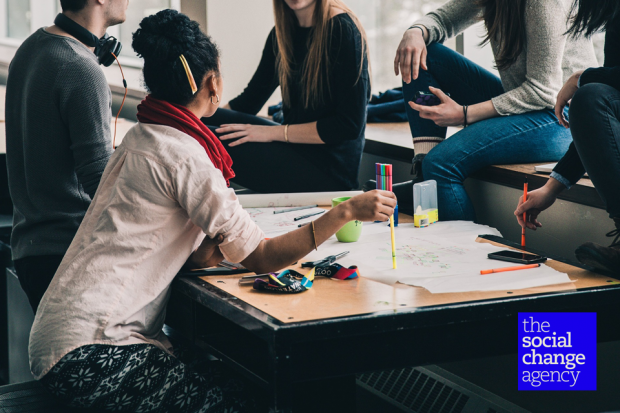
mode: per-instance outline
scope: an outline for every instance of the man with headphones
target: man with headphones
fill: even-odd
[[[125,21],[128,0],[60,0],[62,11],[56,18],[54,26],[39,29],[22,43],[10,65],[6,93],[6,128],[7,164],[10,192],[14,207],[14,214],[11,244],[14,263],[21,284],[35,313],[40,301],[75,235],[95,193],[105,167],[112,153],[111,130],[111,92],[100,65],[109,66],[121,50],[120,42],[106,35],[107,28]]]

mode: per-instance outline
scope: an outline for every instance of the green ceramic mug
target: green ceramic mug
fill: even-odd
[[[362,229],[362,222],[357,220],[351,221],[344,225],[336,234],[338,241],[343,242],[354,242],[358,241],[361,235]],[[341,197],[332,199],[332,207],[335,207],[340,204],[350,199],[352,197]]]

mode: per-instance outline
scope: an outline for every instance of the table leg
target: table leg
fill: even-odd
[[[271,366],[273,373],[271,384],[272,390],[272,399],[270,405],[271,409],[270,413],[293,413],[293,401],[295,397],[295,388],[290,361],[291,359],[291,350],[289,345],[277,345],[270,348],[271,362]]]
[[[273,374],[271,382],[272,398],[270,403],[271,413],[354,413],[356,409],[356,375],[351,375],[339,377],[331,377],[308,381],[300,381],[299,373],[295,371],[293,364],[293,352],[290,344],[280,342],[270,346],[271,366]]]

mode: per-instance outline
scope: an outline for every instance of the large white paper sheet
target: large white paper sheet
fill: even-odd
[[[339,192],[294,193],[258,194],[239,195],[238,198],[242,206],[245,208],[280,207],[288,207],[312,205],[331,206],[331,201],[333,198],[346,197],[352,197],[361,194],[361,191],[341,191]]]
[[[448,276],[424,278],[413,277],[400,279],[401,283],[425,288],[432,293],[457,293],[477,291],[516,290],[558,284],[568,283],[572,282],[566,274],[561,273],[543,264],[540,268],[482,275],[477,271]],[[501,266],[494,265],[493,268],[500,268]]]
[[[486,243],[476,243],[477,236],[486,234],[502,236],[496,229],[466,221],[437,222],[426,228],[415,228],[413,224],[400,224],[395,230],[397,269],[392,269],[390,227],[385,223],[364,223],[360,241],[353,243],[340,243],[334,235],[308,256],[307,260],[316,260],[346,251],[351,252],[337,261],[344,266],[358,265],[361,276],[390,285],[397,283],[423,287],[433,293],[445,293],[521,289],[572,282],[568,276],[545,265],[535,269],[480,275],[480,270],[511,267],[519,264],[488,259],[488,253],[507,249]],[[260,227],[270,236],[277,236],[297,228],[297,223],[290,225],[293,216],[315,209],[273,215],[274,208],[247,209]]]
[[[488,259],[489,253],[507,249],[489,244],[474,242],[479,235],[487,234],[501,236],[496,229],[467,222],[439,222],[427,228],[416,228],[411,224],[401,224],[396,230],[397,269],[392,269],[390,231],[382,229],[375,234],[370,242],[364,241],[347,259],[362,263],[361,275],[388,284],[399,283],[423,287],[433,293],[446,293],[521,289],[572,282],[568,276],[544,265],[536,269],[481,275],[480,270],[511,267],[519,264]]]

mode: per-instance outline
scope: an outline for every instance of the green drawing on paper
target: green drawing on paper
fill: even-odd
[[[447,255],[452,256],[451,262],[454,255],[464,255],[466,251],[458,247],[453,246],[438,248],[431,246],[430,248],[425,246],[415,245],[404,245],[396,247],[396,256],[398,261],[404,261],[415,267],[421,267],[432,268],[436,270],[450,270],[454,265],[441,259]],[[376,258],[379,260],[391,260],[389,253],[392,249],[384,247],[379,250],[383,253]]]

